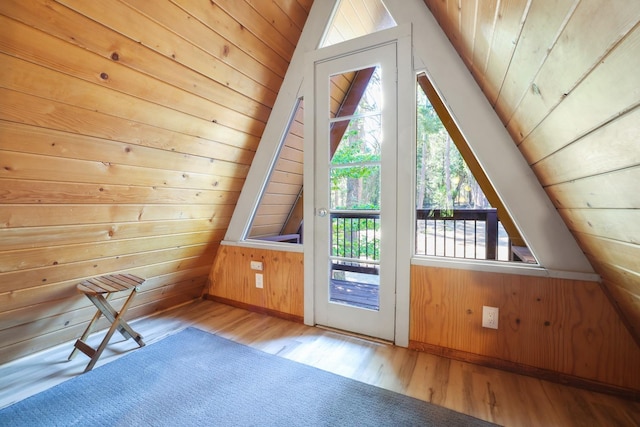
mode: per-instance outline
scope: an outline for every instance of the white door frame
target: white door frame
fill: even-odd
[[[313,223],[315,256],[315,317],[318,324],[386,340],[394,340],[395,336],[395,215],[396,207],[395,194],[397,174],[396,170],[397,140],[396,105],[397,99],[396,72],[397,44],[393,41],[384,44],[315,62],[315,103],[305,107],[312,109],[318,125],[315,129],[315,194],[307,194],[315,199],[316,210],[321,208],[330,214],[308,219],[307,224]],[[331,238],[332,208],[330,181],[331,161],[329,157],[331,143],[330,128],[331,90],[329,82],[331,76],[369,68],[379,66],[382,85],[381,134],[380,187],[380,236],[379,247],[380,253],[379,278],[379,308],[375,310],[330,301],[331,265],[329,254],[331,250]]]
[[[307,54],[306,58],[304,90],[305,108],[305,128],[304,132],[305,146],[304,155],[305,169],[304,186],[306,194],[315,194],[315,153],[316,117],[311,106],[315,105],[314,70],[316,62],[362,50],[375,46],[395,42],[397,46],[397,79],[398,83],[397,112],[397,182],[404,184],[397,186],[396,199],[397,213],[395,229],[396,233],[396,244],[395,263],[396,279],[395,325],[394,340],[397,345],[408,346],[409,330],[409,280],[410,260],[412,252],[413,186],[414,174],[410,172],[415,169],[415,156],[413,152],[415,129],[415,76],[412,65],[411,36],[411,25],[404,25],[327,47]],[[306,324],[315,325],[315,251],[313,226],[316,206],[313,197],[305,198],[304,216],[307,220],[304,230],[304,319]]]

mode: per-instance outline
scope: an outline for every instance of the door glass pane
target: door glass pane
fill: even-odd
[[[371,67],[363,69],[339,74],[330,77],[331,91],[331,108],[330,117],[345,117],[355,115],[365,115],[368,113],[377,113],[381,111],[380,69],[380,67]]]
[[[367,165],[340,167],[335,167],[331,169],[331,210],[372,210],[379,211],[380,201],[380,166],[379,165]]]
[[[343,136],[331,160],[331,165],[340,165],[351,164],[361,162],[381,161],[381,128],[380,124],[381,116],[379,113],[371,116],[333,122],[334,126],[344,127],[345,129]]]
[[[332,99],[330,115],[330,190],[331,238],[330,251],[331,267],[329,297],[331,302],[374,310],[379,310],[380,217],[382,129],[381,124],[381,108],[382,104],[379,66],[331,76]]]

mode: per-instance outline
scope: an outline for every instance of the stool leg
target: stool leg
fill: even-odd
[[[94,304],[111,323],[115,322],[118,315],[118,313],[107,301],[102,295],[88,295]],[[125,339],[133,338],[132,330],[130,331],[126,330],[122,325],[119,325],[118,329]],[[131,295],[128,297],[131,298]],[[129,301],[129,299],[126,300]]]
[[[98,360],[101,354],[104,350],[115,331],[126,326],[128,328],[127,332],[132,331],[131,337],[136,336],[136,340],[139,344],[138,339],[142,341],[140,336],[133,331],[122,319],[127,310],[130,303],[131,303],[136,292],[135,287],[115,318],[109,330],[93,356],[84,371],[86,373],[92,369]],[[145,344],[143,342],[141,346]]]
[[[89,363],[84,371],[85,373],[89,371],[93,368],[101,354],[106,347],[111,337],[117,328],[118,324],[117,323],[113,323],[103,340],[99,346],[96,350]]]
[[[81,336],[78,340],[85,342],[88,337],[94,325],[98,321],[102,314],[101,310],[97,310],[95,314],[85,330]],[[77,353],[78,348],[75,344],[71,353],[68,358],[69,361],[73,359]],[[106,299],[107,301],[112,295],[108,295]]]
[[[125,322],[123,317],[125,313],[128,308],[129,302],[133,300],[138,291],[138,287],[134,287],[129,297],[121,309],[118,318],[119,327],[119,331],[126,337],[125,332],[126,331],[128,335],[134,339],[140,347],[146,346],[142,339],[142,336],[135,331]]]

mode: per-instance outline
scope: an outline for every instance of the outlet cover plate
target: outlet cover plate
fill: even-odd
[[[483,306],[482,319],[482,327],[494,329],[498,329],[499,308],[495,307]]]

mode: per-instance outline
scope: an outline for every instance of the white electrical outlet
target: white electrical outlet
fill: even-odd
[[[483,306],[482,319],[482,327],[494,329],[498,329],[499,308],[495,307]]]
[[[256,273],[255,276],[255,280],[256,288],[263,288],[263,274],[260,273]]]
[[[263,269],[263,263],[259,261],[251,261],[250,265],[252,270],[262,271]]]

